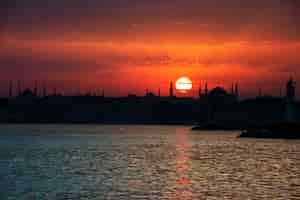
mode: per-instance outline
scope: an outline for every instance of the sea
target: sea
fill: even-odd
[[[252,139],[238,138],[239,131],[191,131],[190,126],[155,126],[133,125],[0,125],[0,200],[86,200],[114,199],[118,200],[127,199],[165,199],[169,200],[194,199],[300,199],[300,140],[260,139]]]

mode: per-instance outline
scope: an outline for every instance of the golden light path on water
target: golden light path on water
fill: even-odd
[[[0,175],[6,174],[3,179],[0,193],[1,199],[43,199],[89,199],[93,200],[102,199],[163,199],[167,200],[212,199],[300,199],[300,164],[299,153],[300,145],[299,141],[248,139],[237,138],[238,131],[191,132],[189,127],[179,126],[151,126],[109,125],[1,125],[0,156],[1,166]]]
[[[192,189],[190,173],[191,169],[191,161],[186,153],[190,152],[190,148],[191,144],[189,142],[189,134],[188,130],[184,129],[176,129],[176,140],[174,148],[175,158],[175,165],[173,165],[175,169],[172,170],[176,173],[172,174],[176,177],[170,177],[169,181],[170,180],[171,180],[166,188],[173,188],[173,192],[167,192],[163,195],[167,199],[181,199],[188,200],[192,199],[192,192],[191,187]]]

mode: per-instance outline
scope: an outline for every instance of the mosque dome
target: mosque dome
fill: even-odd
[[[228,94],[224,88],[218,87],[216,87],[210,91],[210,95],[213,96],[227,96]]]
[[[25,89],[22,93],[21,96],[24,97],[34,97],[35,96],[33,92],[29,89]]]

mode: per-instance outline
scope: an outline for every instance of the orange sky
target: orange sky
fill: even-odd
[[[214,0],[201,2],[192,0],[184,1],[175,0],[173,4],[165,2],[156,1],[150,2],[143,0],[137,2],[116,0],[99,2],[90,0],[84,4],[76,1],[72,6],[66,1],[56,1],[45,3],[39,3],[34,0],[28,0],[27,3],[8,4],[4,14],[0,15],[1,44],[0,49],[1,95],[6,95],[8,80],[20,80],[27,87],[32,87],[34,80],[46,81],[49,90],[56,87],[58,91],[67,93],[86,92],[92,89],[98,91],[104,90],[107,95],[117,96],[129,93],[144,94],[147,88],[156,93],[160,87],[163,95],[167,95],[170,81],[174,81],[181,76],[187,76],[191,78],[194,84],[194,90],[187,95],[196,96],[199,85],[208,82],[210,87],[220,85],[226,88],[230,88],[232,82],[239,82],[242,94],[244,97],[256,95],[260,86],[267,93],[277,95],[289,77],[293,76],[296,80],[300,80],[298,67],[300,63],[298,53],[300,49],[299,31],[298,27],[300,19],[296,14],[300,5],[296,1],[290,0],[284,2],[280,0],[271,1],[249,1],[242,5],[236,0],[231,0],[226,3],[221,3]]]

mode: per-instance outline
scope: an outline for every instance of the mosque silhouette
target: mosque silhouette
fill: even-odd
[[[221,87],[215,87],[210,90],[206,82],[204,88],[199,87],[198,98],[178,97],[174,96],[174,86],[173,82],[170,83],[168,96],[160,96],[160,89],[157,95],[147,90],[145,96],[139,96],[131,94],[125,97],[106,97],[103,90],[101,95],[90,93],[83,95],[79,95],[65,96],[58,93],[55,88],[51,94],[47,94],[46,83],[42,83],[40,89],[36,81],[33,89],[22,89],[20,81],[17,84],[16,91],[17,95],[13,95],[14,91],[13,82],[10,82],[8,90],[8,98],[0,98],[0,123],[76,123],[141,124],[193,124],[207,122],[215,122],[225,124],[229,127],[235,128],[239,128],[253,124],[287,121],[298,121],[300,118],[300,103],[296,101],[295,82],[291,78],[286,85],[286,95],[275,97],[263,95],[260,89],[257,97],[249,99],[240,99],[239,94],[239,85],[236,83],[232,85],[230,93]]]

